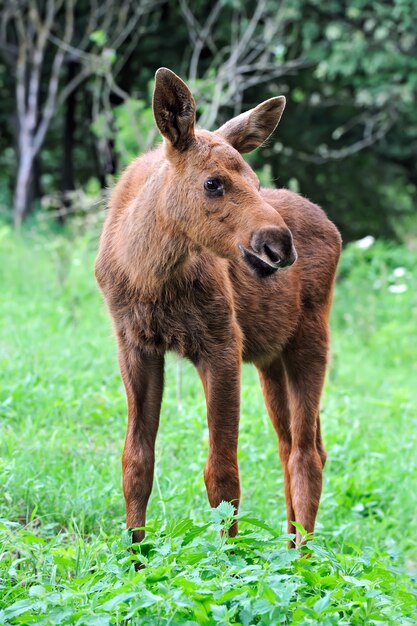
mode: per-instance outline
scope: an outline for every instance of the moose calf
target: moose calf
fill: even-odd
[[[259,147],[276,128],[286,103],[283,96],[270,98],[253,109],[234,118],[213,132],[195,128],[196,104],[186,84],[170,70],[161,67],[156,74],[153,108],[156,123],[165,140],[162,145],[136,159],[124,172],[112,193],[96,262],[96,276],[112,317],[118,342],[120,368],[127,394],[128,422],[123,458],[123,483],[128,527],[144,527],[146,509],[153,482],[155,441],[158,428],[163,387],[164,354],[171,350],[191,360],[199,372],[206,396],[209,433],[209,451],[204,476],[210,505],[215,508],[222,500],[231,501],[238,510],[240,494],[237,456],[241,361],[253,362],[258,370],[266,406],[279,440],[279,451],[283,467],[288,526],[288,532],[294,532],[293,520],[313,532],[322,486],[322,472],[326,457],[320,430],[319,406],[329,351],[329,317],[335,273],[341,247],[340,234],[320,208],[295,193],[282,189],[262,189],[255,173],[240,155]],[[143,530],[134,531],[134,541],[143,539]],[[237,532],[237,523],[230,530],[231,536]]]

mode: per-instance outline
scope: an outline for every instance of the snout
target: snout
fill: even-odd
[[[261,229],[252,234],[250,242],[250,248],[247,248],[242,245],[239,246],[243,254],[246,261],[260,278],[270,275],[279,269],[290,266],[297,260],[297,254],[294,246],[291,231],[285,226],[281,227],[269,227]]]
[[[255,254],[265,262],[273,267],[280,268],[286,267],[291,265],[296,261],[297,255],[293,244],[293,240],[291,232],[286,226],[282,227],[264,228],[254,233],[251,239],[251,247]]]

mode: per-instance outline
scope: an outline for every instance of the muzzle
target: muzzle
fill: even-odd
[[[239,248],[248,264],[255,272],[257,276],[262,278],[271,275],[279,269],[291,266],[297,260],[297,254],[294,247],[291,231],[285,226],[281,227],[269,227],[261,229],[253,234],[250,243],[250,250],[239,243]]]

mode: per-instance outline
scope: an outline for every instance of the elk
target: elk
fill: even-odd
[[[247,112],[236,116],[214,132],[196,129],[196,105],[188,86],[174,72],[162,67],[156,73],[153,100],[154,119],[164,140],[162,145],[137,158],[126,169],[112,192],[95,268],[96,277],[109,309],[117,338],[120,368],[127,396],[128,424],[122,462],[127,526],[134,528],[133,541],[140,541],[144,535],[146,509],[153,482],[155,441],[158,429],[164,381],[164,354],[171,350],[192,361],[201,377],[206,399],[209,434],[209,450],[204,476],[210,506],[215,507],[223,500],[232,502],[238,511],[240,490],[237,454],[240,405],[240,375],[242,362],[251,362],[257,367],[267,410],[277,434],[283,470],[288,532],[295,533],[297,544],[303,539],[292,523],[297,522],[313,533],[322,487],[322,472],[327,457],[321,436],[319,406],[329,353],[329,318],[335,274],[342,243],[338,230],[318,206],[290,190],[261,188],[257,176],[241,155],[259,147],[276,128],[285,106],[285,97],[272,97]],[[238,530],[236,522],[228,532],[234,536]]]

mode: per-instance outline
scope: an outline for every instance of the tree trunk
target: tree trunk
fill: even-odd
[[[64,148],[62,174],[61,182],[62,202],[64,208],[69,208],[70,202],[67,192],[75,189],[73,158],[74,136],[76,125],[76,88],[67,98],[65,110],[64,136],[63,141]],[[67,75],[67,85],[75,77],[77,64],[71,60],[68,62]],[[58,222],[63,224],[67,218],[64,212],[58,215]]]
[[[30,205],[33,209],[33,203],[41,198],[43,194],[41,180],[42,167],[41,156],[39,152],[34,159],[32,171],[31,191],[30,200]]]
[[[31,184],[33,171],[34,157],[35,156],[31,150],[20,150],[14,198],[14,225],[18,228],[20,227],[24,218],[30,210],[31,194]]]

